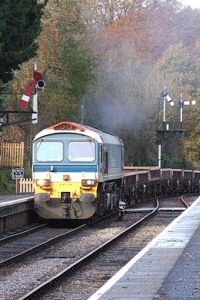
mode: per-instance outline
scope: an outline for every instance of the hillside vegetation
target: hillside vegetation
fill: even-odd
[[[33,136],[40,130],[54,123],[64,120],[80,122],[106,130],[121,137],[125,145],[125,160],[127,165],[158,165],[157,156],[158,138],[156,130],[162,129],[162,116],[163,99],[161,95],[165,86],[175,105],[171,108],[167,102],[166,111],[166,120],[172,130],[178,131],[181,127],[180,120],[180,100],[197,100],[197,105],[183,107],[183,127],[187,131],[183,134],[176,132],[167,133],[162,140],[162,167],[185,168],[200,168],[199,148],[200,144],[200,108],[199,104],[200,94],[200,11],[182,7],[178,1],[172,0],[108,0],[48,0],[42,5],[41,22],[37,39],[38,49],[20,63],[20,70],[12,66],[15,71],[5,86],[2,66],[0,74],[4,90],[12,90],[13,95],[3,95],[2,107],[6,108],[19,109],[20,94],[24,93],[28,80],[32,78],[32,73],[35,61],[44,76],[46,84],[44,92],[39,93],[39,123],[35,125],[29,123],[19,125],[4,127],[1,141],[19,141],[24,140],[27,146],[27,161],[31,163],[30,149]]]

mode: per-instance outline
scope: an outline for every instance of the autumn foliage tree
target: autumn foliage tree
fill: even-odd
[[[156,126],[158,117],[158,105],[162,100],[160,95],[165,84],[176,103],[175,108],[169,110],[170,122],[174,121],[174,127],[179,126],[178,119],[178,104],[181,91],[185,99],[198,99],[200,95],[199,89],[200,67],[199,49],[200,33],[200,10],[184,9],[177,0],[99,0],[79,0],[74,1],[66,0],[49,0],[45,8],[42,20],[42,31],[38,39],[39,47],[36,57],[23,64],[22,69],[16,72],[12,83],[16,92],[23,92],[28,80],[32,75],[35,60],[40,70],[44,74],[46,83],[45,92],[39,94],[39,124],[31,128],[33,134],[48,125],[55,122],[68,119],[79,122],[81,118],[81,108],[84,103],[84,122],[109,131],[119,136],[124,140],[125,146],[126,164],[157,164]],[[198,116],[199,110],[197,105],[196,111],[184,109],[185,125],[187,132],[186,139],[179,141],[181,146],[174,150],[173,143],[169,143],[171,148],[166,153],[166,163],[171,166],[183,167],[186,160],[187,148],[191,158],[197,159],[197,144],[193,143],[194,137],[189,132],[198,133]],[[181,150],[182,161],[176,159]],[[173,151],[173,160],[169,152]]]
[[[41,107],[42,123],[48,124],[50,120],[55,122],[61,119],[70,119],[76,121],[80,121],[80,112],[81,98],[88,90],[94,80],[95,76],[94,74],[95,62],[93,54],[90,48],[89,40],[83,19],[81,13],[81,1],[72,1],[67,0],[54,2],[53,3],[55,9],[52,10],[51,0],[47,9],[51,14],[51,19],[49,23],[49,30],[54,29],[50,34],[50,38],[55,39],[54,34],[56,33],[57,40],[55,42],[54,53],[52,53],[51,60],[52,64],[47,61],[47,55],[45,60],[47,64],[43,63],[44,69],[48,82],[48,90],[41,96]],[[40,57],[45,54],[42,52],[47,50],[43,44],[44,40],[42,36],[41,39]],[[52,61],[54,55],[55,53],[55,61]],[[52,28],[52,17],[54,25]],[[47,21],[49,17],[46,13]]]
[[[149,161],[157,163],[157,153],[155,129],[151,124],[157,122],[158,101],[165,82],[170,92],[177,100],[176,108],[171,113],[171,118],[178,119],[178,100],[180,96],[180,89],[181,85],[185,97],[191,99],[195,92],[194,82],[198,85],[194,61],[191,56],[192,50],[199,39],[199,10],[183,9],[178,1],[138,1],[137,5],[126,11],[120,12],[113,20],[111,12],[108,23],[104,17],[105,10],[102,11],[102,22],[104,26],[99,30],[99,20],[100,8],[97,14],[97,31],[94,47],[101,59],[98,68],[98,84],[90,98],[88,95],[88,102],[93,105],[95,115],[90,116],[88,111],[87,116],[92,123],[98,122],[101,127],[105,127],[121,136],[123,140],[127,141],[125,154],[129,153],[127,161],[132,161],[136,164],[136,152],[138,163]],[[170,164],[176,163],[176,166],[183,166],[181,162],[171,159]],[[142,139],[144,144],[144,149],[148,149],[144,157],[145,151],[140,151]],[[176,151],[181,151],[183,157],[183,145]],[[104,5],[108,5],[108,1],[103,1]],[[188,130],[192,127],[188,122]],[[163,57],[163,69],[161,67]],[[149,133],[146,137],[144,133]],[[140,139],[143,135],[145,138]]]
[[[61,1],[49,0],[45,8],[42,20],[43,28],[38,40],[39,46],[37,57],[24,64],[20,71],[15,72],[15,77],[13,81],[13,85],[14,91],[23,93],[29,79],[32,78],[34,63],[37,62],[38,69],[43,73],[46,84],[44,93],[39,92],[39,123],[32,128],[32,134],[34,134],[39,130],[53,123],[68,119],[76,121],[80,121],[80,108],[81,98],[89,88],[90,84],[95,80],[94,70],[95,64],[92,51],[91,51],[84,22],[81,17],[80,5],[80,1],[68,1],[70,0]],[[27,125],[24,127],[27,132],[27,136],[30,129]],[[15,102],[19,103],[18,97]],[[30,109],[32,104],[30,100]]]

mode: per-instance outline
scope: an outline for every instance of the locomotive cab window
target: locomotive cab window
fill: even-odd
[[[63,160],[64,149],[63,144],[62,142],[58,141],[47,141],[39,140],[36,146],[36,158],[38,161],[45,162],[55,161],[59,162]]]
[[[95,159],[95,143],[91,141],[75,141],[69,143],[69,148],[68,159],[73,162],[81,162],[79,161],[86,162],[93,162]]]

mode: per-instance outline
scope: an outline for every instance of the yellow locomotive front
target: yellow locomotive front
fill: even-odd
[[[36,211],[40,217],[50,220],[61,219],[87,219],[91,217],[95,214],[97,206],[97,193],[99,178],[98,167],[99,153],[99,144],[94,137],[88,135],[83,126],[69,122],[62,122],[44,130],[35,137],[33,144],[33,176],[35,187],[35,205]]]

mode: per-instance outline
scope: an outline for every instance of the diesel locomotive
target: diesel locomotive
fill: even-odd
[[[190,193],[199,193],[200,189],[200,171],[171,169],[162,169],[158,167],[124,167],[124,150],[122,141],[117,137],[95,128],[71,122],[61,122],[43,130],[36,135],[33,141],[33,164],[32,168],[35,192],[34,201],[37,214],[42,218],[48,220],[85,220],[102,215],[110,211],[119,209],[119,203],[133,204],[148,199],[153,199],[158,196],[176,195]]]
[[[39,132],[33,140],[33,164],[32,168],[35,191],[35,205],[36,211],[40,217],[50,220],[61,219],[88,219],[95,215],[101,215],[110,210],[117,209],[123,190],[124,166],[123,164],[124,158],[123,142],[117,137],[94,128],[71,122],[61,122]]]

